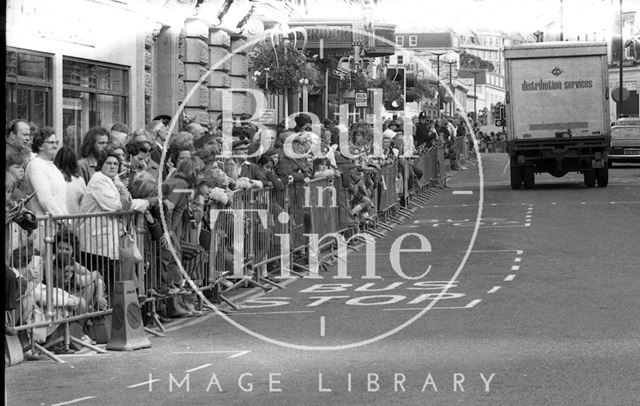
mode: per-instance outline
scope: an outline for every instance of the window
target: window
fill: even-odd
[[[389,64],[390,62],[390,58],[389,56],[385,56],[384,58],[384,62],[385,64]]]
[[[5,114],[7,122],[18,117],[41,126],[52,126],[52,59],[50,55],[24,50],[8,48],[6,54]]]
[[[82,137],[91,127],[100,126],[107,128],[117,122],[127,123],[128,87],[128,69],[123,67],[93,62],[64,58],[63,63],[63,126],[65,143],[75,147],[78,152]]]
[[[417,37],[418,36],[413,35],[409,36],[409,46],[417,46]]]
[[[404,46],[404,37],[402,36],[396,36],[396,45],[399,46]]]
[[[397,55],[397,63],[398,65],[402,65],[404,63],[403,56],[404,55]]]

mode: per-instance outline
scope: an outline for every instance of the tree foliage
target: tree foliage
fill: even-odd
[[[494,66],[491,62],[483,60],[483,59],[477,56],[470,54],[464,51],[460,55],[460,69],[485,69],[489,71],[494,71]]]

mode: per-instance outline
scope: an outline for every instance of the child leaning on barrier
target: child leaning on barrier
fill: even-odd
[[[32,324],[45,321],[45,314],[47,303],[47,286],[43,283],[42,258],[32,249],[14,250],[11,267],[17,278],[19,287],[19,298],[20,308],[17,316],[16,325]],[[52,299],[54,319],[68,317],[70,313],[83,308],[83,300],[64,291],[54,286],[52,290],[53,295]],[[47,337],[55,331],[58,325],[33,330],[34,338],[40,343],[45,341]]]
[[[103,310],[107,310],[109,306],[106,297],[105,286],[102,278],[97,271],[89,271],[74,260],[72,256],[61,252],[54,257],[53,268],[53,286],[64,290],[71,295],[80,299],[81,305],[79,310],[83,313],[88,311]]]

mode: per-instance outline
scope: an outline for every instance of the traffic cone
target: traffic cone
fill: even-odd
[[[151,347],[151,344],[144,330],[142,315],[139,305],[135,283],[129,280],[115,282],[113,301],[113,309],[111,326],[111,336],[106,346],[107,350],[127,351]]]

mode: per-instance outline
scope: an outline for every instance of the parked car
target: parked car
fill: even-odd
[[[609,167],[614,162],[640,162],[640,119],[634,118],[635,122],[630,119],[619,119],[611,130],[611,148],[609,154]]]

